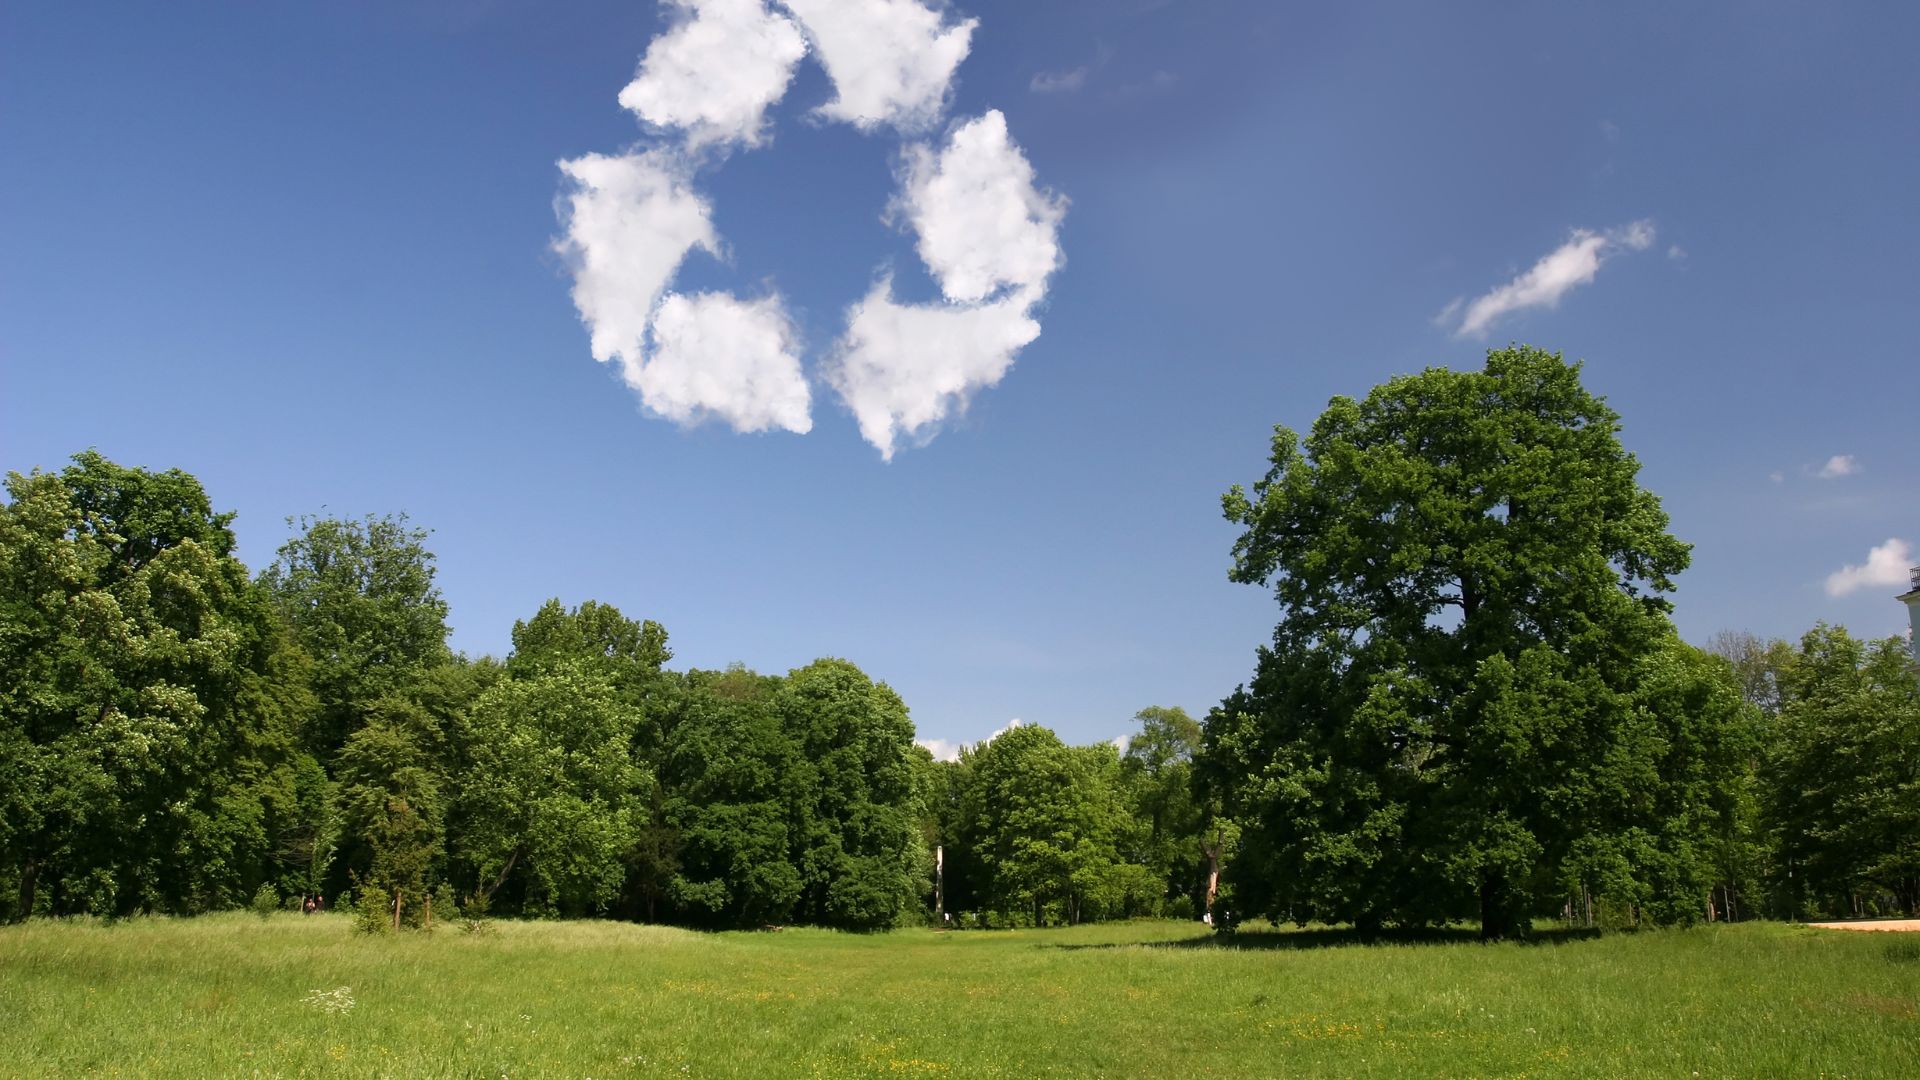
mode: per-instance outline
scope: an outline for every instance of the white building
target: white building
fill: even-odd
[[[1910,570],[1912,589],[1897,598],[1905,603],[1909,609],[1910,629],[1909,644],[1912,651],[1916,668],[1920,670],[1920,567],[1915,567]]]

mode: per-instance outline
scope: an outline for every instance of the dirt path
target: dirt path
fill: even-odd
[[[1879,919],[1875,920],[1860,920],[1808,923],[1809,926],[1826,929],[1862,931],[1920,932],[1920,919]]]

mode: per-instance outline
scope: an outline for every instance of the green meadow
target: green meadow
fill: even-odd
[[[1139,922],[1044,930],[849,934],[809,929],[712,934],[609,922],[498,922],[491,932],[360,936],[344,916],[227,914],[191,919],[40,921],[0,928],[0,1071],[11,1076],[721,1077],[732,1076],[1803,1076],[1920,1076],[1920,939],[1759,923],[1588,937],[1544,933],[1529,943],[1482,944],[1465,936],[1362,943],[1339,931],[1247,930],[1224,942],[1187,923]]]

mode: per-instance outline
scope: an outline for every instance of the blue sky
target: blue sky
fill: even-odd
[[[966,47],[950,82],[861,89],[852,62],[879,54],[817,0],[752,16],[779,52],[782,20],[806,33],[783,93],[744,120],[712,104],[740,91],[698,64],[620,100],[651,44],[685,18],[644,3],[410,2],[378,4],[12,4],[0,22],[0,467],[54,467],[89,445],[122,462],[194,471],[236,522],[248,563],[268,562],[291,514],[405,511],[431,529],[459,649],[494,654],[544,598],[599,599],[668,626],[680,665],[785,668],[842,655],[900,689],[926,739],[975,740],[1019,717],[1083,742],[1120,735],[1145,704],[1205,709],[1246,676],[1278,613],[1263,590],[1231,585],[1220,492],[1260,475],[1271,425],[1308,426],[1329,399],[1429,365],[1477,366],[1487,346],[1525,340],[1581,358],[1695,557],[1675,596],[1678,625],[1694,641],[1726,627],[1792,637],[1822,618],[1877,636],[1902,630],[1903,563],[1920,560],[1920,373],[1913,252],[1920,249],[1919,8],[1905,4],[1348,5],[1080,0],[954,3],[931,25]],[[716,254],[694,247],[658,296],[679,295],[678,337],[660,320],[599,363],[572,295],[589,250],[611,261],[610,302],[652,310],[621,275],[660,253],[590,232],[559,163],[595,154],[664,173],[704,209]],[[935,394],[928,339],[961,309],[1025,347],[954,361],[969,400]],[[991,206],[949,183],[966,166],[986,170]],[[884,328],[851,343],[850,309],[863,303]],[[861,418],[894,435],[888,461]]]

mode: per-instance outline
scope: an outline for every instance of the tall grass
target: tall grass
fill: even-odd
[[[811,930],[711,935],[607,922],[500,922],[494,934],[353,935],[345,917],[235,914],[188,920],[34,923],[0,929],[0,1074],[28,1076],[393,1076],[400,1077],[843,1076],[1799,1076],[1920,1076],[1920,968],[1905,945],[1874,936],[1761,924],[1493,946],[1463,940],[1363,943],[1329,932],[1245,932],[1226,945],[1183,923],[1140,923],[1035,931],[847,935]]]

